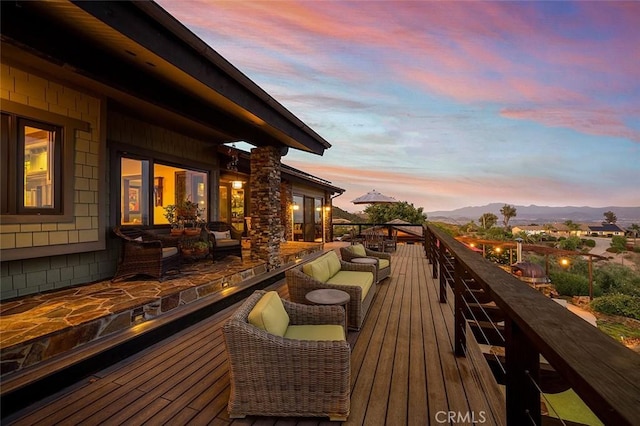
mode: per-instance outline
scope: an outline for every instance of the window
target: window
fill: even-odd
[[[122,156],[120,160],[120,225],[161,225],[169,223],[165,215],[165,207],[188,200],[197,203],[203,212],[203,217],[208,217],[208,174],[201,171],[154,162],[150,159],[129,158]]]
[[[24,118],[14,114],[2,113],[1,121],[2,129],[1,147],[2,159],[2,169],[1,176],[3,192],[2,201],[2,215],[58,215],[63,213],[63,191],[62,172],[64,168],[63,159],[63,127],[61,126]]]

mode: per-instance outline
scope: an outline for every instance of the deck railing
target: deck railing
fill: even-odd
[[[440,278],[440,302],[446,302],[450,286],[454,294],[455,344],[455,356],[465,356],[467,341],[467,332],[473,325],[482,329],[480,323],[491,324],[481,333],[487,341],[501,342],[504,349],[501,366],[505,386],[507,421],[508,425],[541,424],[543,416],[541,412],[541,386],[550,368],[569,385],[601,421],[608,425],[638,424],[640,417],[640,356],[622,345],[570,311],[471,250],[440,229],[428,224],[424,228],[426,254],[432,266],[433,278]]]
[[[354,223],[333,223],[331,235],[336,237],[341,236],[336,230],[339,229],[354,229],[357,235],[361,236],[371,228],[381,228],[385,230],[387,236],[391,237],[394,229],[398,231],[401,235],[397,238],[401,242],[407,242],[414,243],[423,241],[422,229],[424,225],[420,224],[410,224],[388,223]],[[405,232],[409,230],[413,232]]]

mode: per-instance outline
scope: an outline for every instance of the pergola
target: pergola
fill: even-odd
[[[592,262],[593,258],[600,259],[606,259],[606,257],[590,253],[578,252],[571,250],[560,249],[552,247],[534,244],[526,244],[515,241],[490,240],[464,236],[456,237],[456,239],[471,247],[482,245],[482,255],[485,256],[484,246],[488,245],[496,247],[503,247],[510,250],[510,264],[513,264],[512,254],[511,250],[515,248],[524,251],[537,253],[545,256],[545,272],[548,277],[549,273],[549,255],[562,256],[584,256],[588,257],[589,284],[589,296],[591,301],[593,298],[593,277]]]

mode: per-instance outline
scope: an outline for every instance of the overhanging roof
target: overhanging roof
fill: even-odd
[[[258,146],[270,145],[322,154],[331,145],[306,125],[157,4],[143,1],[27,2],[1,2],[2,55],[27,65],[47,72],[62,80],[86,87],[108,97],[112,103],[160,123],[169,123],[191,131],[213,144],[242,140]]]

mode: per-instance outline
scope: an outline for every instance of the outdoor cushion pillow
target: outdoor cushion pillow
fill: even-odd
[[[336,252],[332,250],[326,254],[325,257],[326,258],[329,270],[330,277],[334,276],[335,274],[341,270],[341,263]]]
[[[248,322],[253,325],[270,333],[279,336],[284,336],[289,324],[289,317],[280,298],[279,294],[275,291],[270,291],[263,295],[248,315]]]
[[[351,250],[355,255],[365,257],[367,256],[365,249],[365,247],[361,244],[357,244],[350,247]]]
[[[239,240],[231,239],[219,239],[221,240],[216,239],[216,246],[219,247],[228,247],[237,246],[241,245]]]
[[[389,267],[390,263],[391,262],[387,259],[379,259],[379,268],[382,269]]]
[[[286,338],[299,340],[322,341],[326,341],[345,340],[343,326],[339,325],[325,324],[320,325],[292,325],[288,327],[284,337]]]
[[[178,252],[178,248],[176,247],[163,247],[162,250],[162,258],[166,258],[177,254]]]
[[[216,231],[212,231],[213,234],[216,240],[226,239],[230,239],[231,238],[231,234],[230,231],[224,231],[220,232]]]
[[[351,286],[358,286],[362,288],[361,300],[364,300],[373,283],[373,274],[369,272],[355,271],[340,271],[339,273],[332,277],[326,282],[329,284]]]
[[[304,265],[302,269],[305,274],[312,277],[317,280],[322,282],[326,282],[331,277],[328,263],[324,255],[320,258],[315,260]]]

